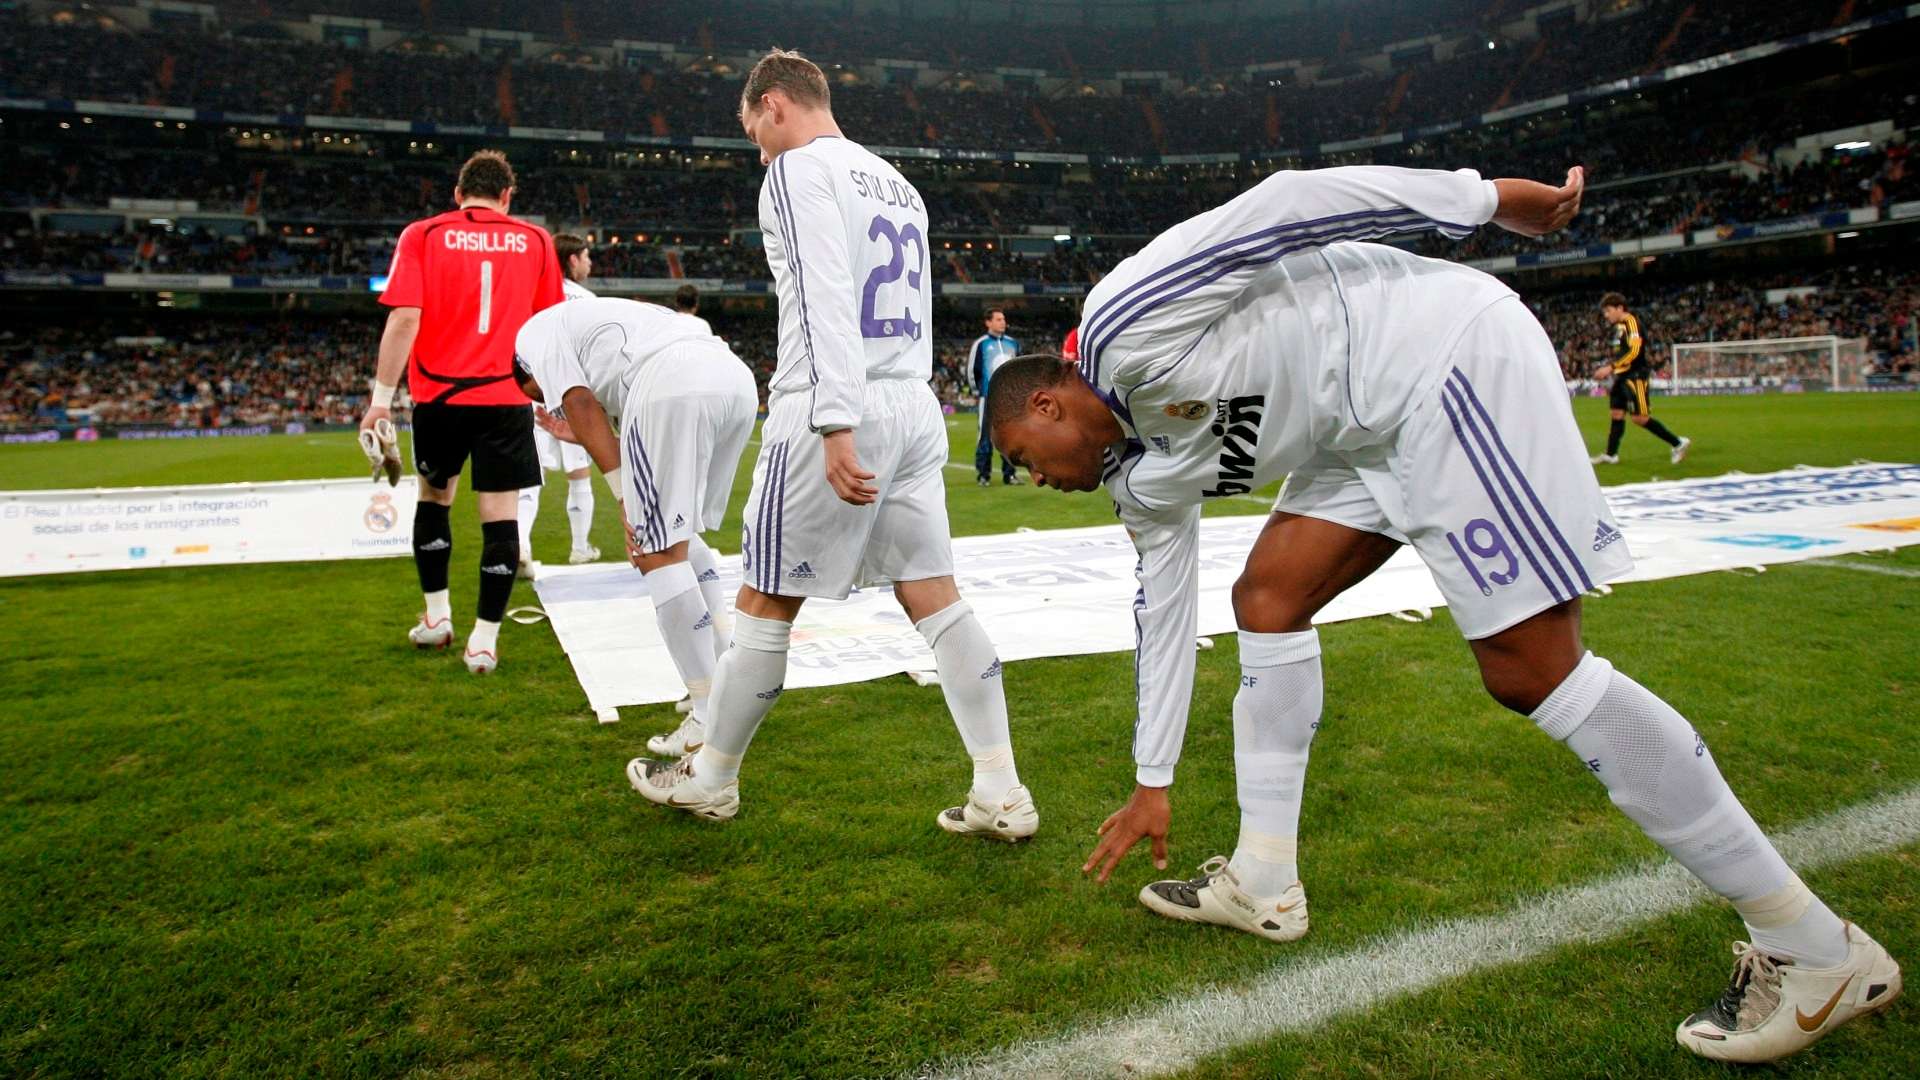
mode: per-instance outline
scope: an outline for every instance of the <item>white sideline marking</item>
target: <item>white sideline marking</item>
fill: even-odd
[[[1907,578],[1920,578],[1920,569],[1896,566],[1885,566],[1827,558],[1815,558],[1803,561],[1810,565],[1844,569]]]
[[[927,1066],[917,1075],[934,1078],[1143,1076],[1185,1069],[1205,1057],[1281,1033],[1306,1030],[1338,1017],[1491,968],[1527,960],[1569,944],[1601,941],[1644,922],[1671,915],[1711,899],[1710,893],[1676,863],[1663,861],[1640,870],[1549,893],[1501,915],[1449,921],[1379,939],[1347,953],[1299,963],[1281,963],[1243,988],[1203,990],[1167,1003],[982,1056]],[[1806,822],[1773,838],[1784,856],[1801,871],[1853,860],[1920,840],[1920,788],[1913,788]],[[1679,1016],[1649,1016],[1649,1025],[1677,1024]],[[1190,928],[1181,932],[1232,932],[1216,928]],[[1701,987],[1702,1003],[1717,987]]]

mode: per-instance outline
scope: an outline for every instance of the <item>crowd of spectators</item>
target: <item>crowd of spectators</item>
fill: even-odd
[[[1708,13],[1677,0],[1650,0],[1615,16],[1546,24],[1539,44],[1508,42],[1459,22],[1461,5],[1440,5],[1453,25],[1495,45],[1494,49],[1466,48],[1448,60],[1415,61],[1402,72],[1378,75],[1356,68],[1351,77],[1298,86],[1289,80],[1195,74],[1180,93],[1043,95],[1031,89],[966,90],[964,78],[916,94],[898,86],[846,84],[836,88],[836,112],[869,144],[1073,150],[1119,154],[1306,148],[1359,135],[1464,119],[1498,107],[1645,71],[1653,60],[1675,63],[1739,44],[1829,25],[1840,9],[1788,0],[1765,0]],[[50,26],[16,14],[0,18],[0,95],[187,105],[253,114],[355,115],[463,125],[516,124],[650,134],[738,136],[736,78],[664,68],[603,67],[582,52],[563,50],[564,63],[547,58],[501,61],[458,52],[425,36],[384,51],[232,33],[265,34],[273,24],[236,23],[221,34],[175,30],[132,33],[92,25]],[[1318,39],[1286,37],[1287,18],[1250,19],[1205,47],[1209,56],[1272,48],[1265,60],[1295,55]],[[1113,46],[1116,57],[1165,55],[1164,44],[1133,54],[1126,32],[1087,33],[1061,35],[1083,51],[1099,40]],[[797,7],[775,21],[797,23],[785,41],[809,41],[822,21]],[[703,5],[682,27],[741,19],[734,5]],[[929,37],[922,55],[944,63],[952,53],[938,37]],[[1363,16],[1307,11],[1301,19],[1367,21]],[[1855,16],[1890,5],[1889,0],[1847,4]],[[766,31],[741,23],[742,37],[761,45]],[[845,21],[869,29],[890,20],[877,16]],[[894,41],[874,55],[915,54]]]

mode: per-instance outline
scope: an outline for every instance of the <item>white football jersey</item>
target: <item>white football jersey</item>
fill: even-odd
[[[531,371],[549,410],[557,413],[568,389],[585,385],[610,416],[617,419],[622,413],[627,390],[642,370],[670,346],[688,342],[709,342],[724,346],[701,320],[655,304],[620,298],[593,297],[556,304],[537,313],[522,325],[515,342],[516,360]]]
[[[594,298],[598,295],[578,282],[563,276],[562,282],[563,294],[563,299],[570,300]]]
[[[1378,166],[1276,173],[1231,201],[1172,228],[1122,263],[1089,293],[1080,330],[1081,372],[1121,422],[1126,438],[1109,453],[1104,481],[1141,554],[1141,589],[1135,605],[1140,696],[1135,752],[1140,783],[1170,784],[1184,734],[1193,676],[1198,507],[1204,499],[1245,495],[1281,479],[1322,449],[1349,450],[1390,440],[1418,401],[1441,380],[1452,344],[1480,310],[1513,292],[1488,274],[1361,240],[1429,228],[1459,238],[1491,218],[1499,204],[1494,185],[1475,174]]]
[[[932,374],[931,309],[927,214],[920,194],[891,164],[843,137],[824,136],[779,155],[770,165],[760,193],[759,212],[766,254],[778,300],[778,365],[769,387],[772,395],[806,394],[810,428],[816,432],[859,425],[866,381],[903,378],[926,382]]]

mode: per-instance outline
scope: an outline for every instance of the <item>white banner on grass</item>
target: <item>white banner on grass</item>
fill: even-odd
[[[397,488],[361,479],[135,488],[0,492],[0,576],[255,562],[312,561],[409,555],[417,480],[407,476]]]
[[[1632,582],[1920,544],[1920,465],[1871,464],[1835,469],[1804,468],[1769,474],[1625,485],[1605,491],[1637,560]],[[1135,551],[1119,525],[1097,527],[956,539],[954,549],[959,584],[1005,661],[1132,650]],[[677,700],[684,691],[659,636],[642,576],[630,567],[601,565],[547,569],[535,586],[593,710]],[[841,602],[809,601],[796,624],[786,686],[791,689],[841,684],[933,669],[932,656],[887,589],[860,591]],[[1202,525],[1198,633],[1233,631],[1230,590],[1265,516],[1207,518]],[[1407,548],[1364,582],[1336,598],[1315,621],[1326,622],[1437,608],[1444,603],[1424,564]],[[729,597],[739,582],[737,558],[728,558],[721,570]]]

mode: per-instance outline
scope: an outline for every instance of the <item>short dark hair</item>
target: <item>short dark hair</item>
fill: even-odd
[[[553,238],[556,255],[563,275],[567,272],[570,261],[573,256],[589,249],[589,245],[586,239],[580,235],[568,232],[555,233]]]
[[[693,313],[698,306],[700,295],[698,287],[691,284],[686,284],[679,287],[674,294],[673,303],[676,310],[686,313]]]
[[[474,153],[461,167],[455,187],[466,196],[497,200],[516,185],[515,175],[503,152],[484,148]]]
[[[983,321],[990,321],[994,314],[1006,315],[1005,309],[1000,307],[988,307],[983,314]]]
[[[757,105],[765,94],[774,90],[781,91],[798,104],[820,108],[830,108],[830,88],[824,73],[818,66],[798,52],[775,47],[758,61],[745,80],[741,100],[743,110]]]
[[[1619,292],[1608,292],[1601,298],[1601,307],[1627,308],[1626,298]]]
[[[1037,390],[1057,388],[1076,375],[1074,369],[1058,353],[1037,353],[1018,356],[995,369],[983,407],[989,433],[1006,423],[1017,420],[1024,415],[1028,399]]]

